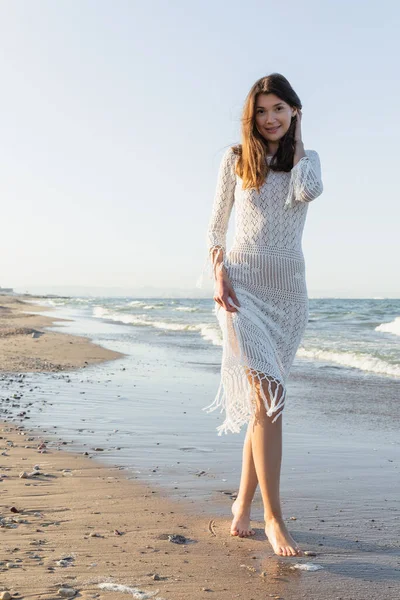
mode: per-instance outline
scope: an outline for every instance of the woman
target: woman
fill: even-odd
[[[227,150],[222,159],[208,232],[208,245],[215,285],[215,311],[222,331],[223,347],[220,385],[214,402],[203,409],[209,412],[219,407],[225,411],[225,420],[217,429],[219,433],[238,432],[243,424],[249,423],[244,444],[242,472],[238,495],[232,507],[233,516],[230,534],[245,537],[255,534],[250,527],[250,508],[256,488],[259,483],[264,507],[265,531],[275,553],[281,556],[301,555],[302,551],[287,530],[282,515],[279,492],[282,446],[282,415],[286,394],[286,381],[308,320],[308,300],[301,240],[309,203],[323,192],[319,157],[316,151],[304,149],[301,128],[302,106],[299,98],[286,78],[276,72],[258,80],[252,87],[245,101],[242,118],[242,143]],[[236,227],[233,247],[226,253],[226,233],[233,204],[236,211]]]

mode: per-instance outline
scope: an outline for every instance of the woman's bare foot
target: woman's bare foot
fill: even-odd
[[[230,531],[231,535],[242,537],[248,537],[254,535],[255,531],[250,527],[250,506],[245,506],[236,500],[235,500],[232,506],[232,512],[234,516],[231,526],[231,530]]]
[[[265,519],[265,532],[272,547],[275,553],[280,556],[298,556],[302,555],[302,551],[292,537],[288,531],[282,517],[278,518],[274,517]]]

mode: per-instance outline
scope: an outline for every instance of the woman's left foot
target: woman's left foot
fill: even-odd
[[[277,518],[274,517],[265,519],[265,532],[272,547],[275,553],[280,556],[301,556],[303,552],[292,537],[287,529],[282,517]]]
[[[250,526],[250,506],[244,506],[237,501],[239,500],[235,500],[232,506],[232,512],[234,516],[231,526],[230,533],[235,536],[244,537],[249,537],[255,534],[255,532]]]

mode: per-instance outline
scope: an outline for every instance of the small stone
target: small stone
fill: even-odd
[[[180,544],[185,544],[187,541],[186,537],[182,535],[178,534],[170,534],[172,535],[168,535],[168,540],[173,543]]]
[[[104,451],[104,449],[100,447],[96,447],[95,446],[94,451]]]
[[[19,474],[19,478],[23,478],[24,479],[29,478],[29,476],[27,472],[24,471]]]
[[[158,574],[154,574],[152,578],[154,580],[160,580],[160,576]]]
[[[12,598],[11,594],[7,591],[4,591],[0,593],[0,600],[11,600]]]
[[[39,476],[43,474],[42,472],[38,470],[35,470],[33,471],[29,473],[28,472],[28,477],[31,478],[31,477],[35,477]]]
[[[58,595],[63,598],[70,598],[74,597],[77,593],[77,591],[71,588],[61,588],[59,589],[58,590]]]

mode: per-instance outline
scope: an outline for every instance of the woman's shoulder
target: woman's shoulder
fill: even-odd
[[[237,145],[235,145],[227,147],[224,152],[223,157],[226,158],[232,159],[241,155],[241,144]]]
[[[242,145],[240,144],[236,144],[238,145],[231,146],[230,149],[232,153],[236,156],[240,156],[242,152]]]
[[[230,163],[232,165],[234,165],[239,157],[241,156],[241,145],[233,145],[235,146],[230,146],[226,149],[224,153],[223,160]]]
[[[314,158],[319,156],[317,151],[313,149],[305,149],[305,154],[310,158]]]
[[[225,168],[229,167],[233,168],[236,162],[236,161],[240,155],[240,151],[237,150],[238,146],[228,146],[223,153],[221,161],[221,165]]]

